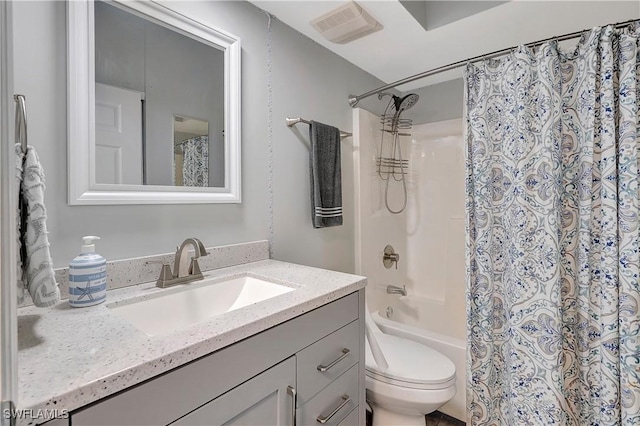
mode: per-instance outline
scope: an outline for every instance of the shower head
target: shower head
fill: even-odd
[[[400,127],[411,127],[411,120],[401,119],[400,117],[403,112],[409,109],[414,106],[417,102],[420,97],[416,94],[409,94],[401,98],[394,95],[393,97],[393,101],[395,109],[395,112],[391,121],[391,127],[392,131],[396,131]]]
[[[395,108],[398,113],[409,109],[415,105],[419,99],[419,95],[413,93],[407,95],[402,98],[394,95],[393,97]]]
[[[388,92],[378,92],[378,98],[381,99],[385,96],[391,97],[381,117],[382,124],[383,126],[382,131],[388,131],[392,133],[396,132],[400,129],[411,129],[411,119],[401,118],[401,114],[415,105],[419,99],[419,95],[413,93],[402,97],[393,94]],[[389,125],[389,129],[385,128]]]
[[[379,92],[378,95],[378,99],[382,99],[385,96],[389,96],[392,98],[395,111],[399,113],[405,110],[409,109],[415,105],[419,98],[419,95],[415,94],[409,94],[401,98],[400,97],[388,92]]]

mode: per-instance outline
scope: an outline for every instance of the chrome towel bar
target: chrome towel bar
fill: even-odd
[[[297,118],[291,118],[287,117],[285,120],[287,127],[291,127],[299,123],[309,124],[310,126],[311,122],[311,121],[299,117]],[[351,137],[352,133],[340,130],[340,138]]]
[[[27,153],[27,128],[26,105],[26,99],[25,95],[17,94],[13,96],[16,103],[15,124],[15,142],[21,144],[21,149],[23,153]]]

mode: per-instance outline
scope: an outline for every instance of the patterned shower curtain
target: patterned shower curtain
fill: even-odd
[[[209,165],[209,155],[208,151],[209,145],[209,141],[208,136],[201,136],[188,139],[182,142],[183,158],[183,186],[198,187],[209,187],[208,181],[209,175],[208,169]]]
[[[640,425],[640,113],[640,26],[624,29],[596,28],[583,36],[573,52],[565,52],[552,41],[533,51],[523,47],[504,58],[468,66],[465,74],[467,118],[467,247],[468,383],[469,425]]]

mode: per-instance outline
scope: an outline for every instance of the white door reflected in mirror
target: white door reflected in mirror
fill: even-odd
[[[95,93],[96,100],[95,121],[96,182],[103,184],[130,184],[139,185],[143,183],[142,109],[143,93],[102,84],[96,82]]]

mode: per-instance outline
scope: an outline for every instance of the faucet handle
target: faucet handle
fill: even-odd
[[[163,263],[159,278],[158,278],[157,282],[157,286],[162,287],[164,287],[166,282],[174,278],[170,265],[167,263]]]
[[[191,263],[190,268],[189,275],[202,276],[202,272],[201,272],[197,259],[195,257],[191,259]]]

